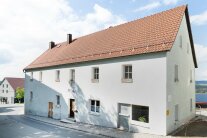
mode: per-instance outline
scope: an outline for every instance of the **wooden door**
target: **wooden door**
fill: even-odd
[[[74,118],[75,104],[75,100],[74,99],[70,99],[70,117],[73,118]]]
[[[48,117],[51,118],[53,117],[53,104],[54,103],[50,102],[48,104]]]

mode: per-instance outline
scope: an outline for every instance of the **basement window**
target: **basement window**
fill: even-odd
[[[56,80],[55,78],[56,82],[58,82],[60,81],[60,70],[56,70]]]
[[[91,112],[94,112],[99,113],[100,111],[100,101],[96,100],[90,100],[91,108]]]
[[[99,82],[99,68],[98,67],[94,67],[92,70],[92,82],[95,83]]]
[[[132,120],[146,123],[149,123],[149,108],[150,107],[146,106],[132,105]]]
[[[122,82],[127,83],[129,83],[133,82],[132,73],[132,65],[124,65],[123,68],[123,73]]]

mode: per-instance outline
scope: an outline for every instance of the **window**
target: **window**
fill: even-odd
[[[190,46],[188,42],[187,45],[187,52],[189,55]]]
[[[33,93],[34,92],[30,91],[30,101],[32,101],[33,97]]]
[[[39,81],[42,81],[42,71],[40,71],[39,74]]]
[[[8,84],[7,83],[6,88],[8,88]]]
[[[98,82],[99,80],[99,68],[98,67],[94,67],[93,70],[92,82]]]
[[[91,104],[91,112],[95,112],[99,113],[100,111],[100,101],[96,100],[90,100]]]
[[[148,106],[144,106],[132,105],[132,120],[138,121],[146,123],[149,123],[149,107]]]
[[[191,113],[193,109],[192,98],[190,100],[190,111]]]
[[[123,68],[123,77],[122,82],[132,82],[132,65],[124,65]]]
[[[175,76],[174,81],[177,82],[179,81],[178,74],[178,65],[175,65],[175,67],[174,72],[175,70],[174,74]]]
[[[4,85],[3,83],[3,87],[4,89]]]
[[[6,90],[6,93],[8,93],[8,90]]]
[[[57,101],[57,105],[60,105],[60,96],[58,95],[56,95]]]
[[[179,105],[177,103],[175,106],[175,121],[179,121]]]
[[[190,83],[194,82],[193,81],[193,72],[194,71],[190,70]]]
[[[33,79],[33,72],[31,72],[30,77],[31,82]]]
[[[60,80],[60,70],[56,70],[56,79],[55,79],[58,83]]]
[[[179,45],[182,49],[182,36],[180,34],[179,41]]]
[[[2,90],[2,93],[4,93],[4,90]]]
[[[71,74],[70,79],[70,81],[75,82],[75,70],[73,69],[71,69],[70,74]]]

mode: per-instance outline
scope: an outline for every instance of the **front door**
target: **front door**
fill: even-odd
[[[53,117],[53,104],[54,103],[50,102],[48,104],[48,117],[51,118]]]
[[[75,100],[74,99],[70,99],[70,107],[69,116],[70,118],[74,118],[75,104]]]
[[[119,116],[118,127],[123,130],[129,130],[129,125],[130,111],[130,105],[128,104],[124,104],[120,103],[118,106],[119,110],[118,108],[119,114]]]

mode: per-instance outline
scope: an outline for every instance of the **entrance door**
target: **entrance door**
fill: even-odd
[[[69,116],[70,118],[74,118],[75,104],[75,100],[74,99],[70,99],[70,109]]]
[[[54,103],[50,102],[48,104],[48,117],[51,118],[53,117],[53,104]]]
[[[118,126],[120,129],[129,130],[129,125],[130,111],[130,105],[128,104],[124,104],[120,103],[118,108],[120,109],[118,109],[119,113],[119,119]]]

